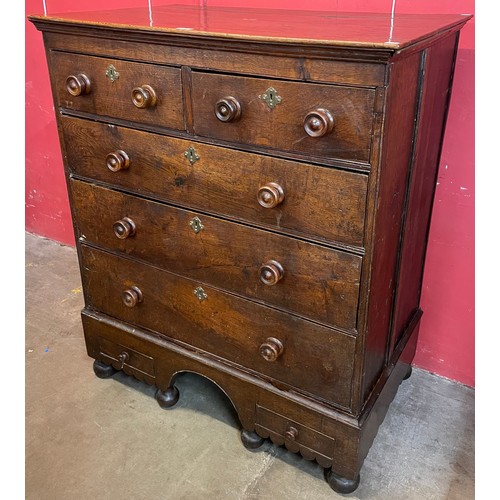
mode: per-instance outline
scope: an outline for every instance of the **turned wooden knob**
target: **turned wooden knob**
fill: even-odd
[[[284,270],[281,264],[276,261],[272,260],[261,266],[259,273],[261,282],[266,285],[270,286],[274,285],[283,278],[284,274]]]
[[[216,116],[220,121],[225,122],[232,122],[236,121],[240,118],[241,114],[241,106],[238,100],[231,96],[218,100],[215,106],[215,112]]]
[[[260,355],[268,362],[275,362],[282,353],[284,349],[283,345],[281,341],[272,337],[270,337],[260,346],[259,351]]]
[[[129,354],[127,352],[123,351],[118,357],[118,359],[120,363],[120,369],[122,369],[124,365],[124,364],[128,362],[130,358]]]
[[[66,88],[69,93],[73,96],[78,96],[82,95],[89,94],[91,90],[91,83],[89,78],[84,74],[80,74],[76,75],[71,75],[67,77],[66,84]]]
[[[284,434],[284,435],[287,440],[294,441],[298,438],[299,432],[295,427],[291,426],[290,425]]]
[[[273,208],[283,202],[285,195],[283,188],[278,184],[274,182],[270,182],[265,185],[260,187],[257,195],[257,199],[260,205],[265,208]]]
[[[328,110],[321,108],[315,110],[310,112],[305,116],[304,121],[304,128],[307,134],[312,137],[320,137],[324,136],[328,134],[333,131],[334,125],[334,119],[332,115]]]
[[[134,286],[122,292],[122,300],[125,306],[130,307],[130,308],[134,307],[143,300],[143,295],[141,290],[138,287]]]
[[[149,85],[142,85],[141,87],[137,87],[132,90],[132,101],[134,105],[138,108],[146,108],[155,107],[157,99],[156,93],[153,88]]]
[[[106,164],[109,170],[115,172],[129,168],[130,163],[130,159],[126,153],[122,150],[118,150],[110,153],[106,156]]]
[[[129,217],[125,217],[118,221],[113,224],[113,230],[116,237],[120,239],[125,239],[129,237],[134,235],[136,231],[136,226],[132,219],[128,218]]]

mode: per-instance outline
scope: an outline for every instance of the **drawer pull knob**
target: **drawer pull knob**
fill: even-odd
[[[284,274],[284,269],[282,265],[276,261],[272,260],[261,266],[259,273],[261,282],[269,286],[275,285],[279,281],[283,278]]]
[[[118,359],[120,363],[120,368],[118,369],[122,369],[124,365],[124,364],[128,362],[130,358],[129,354],[127,352],[123,351],[118,357]]]
[[[260,355],[268,362],[273,362],[277,360],[279,356],[283,353],[284,347],[281,341],[272,337],[270,337],[260,346],[259,351]]]
[[[84,74],[79,74],[77,75],[71,75],[67,77],[66,84],[66,88],[69,93],[73,96],[78,96],[88,94],[91,92],[91,83],[89,78]]]
[[[298,429],[290,425],[284,435],[287,440],[294,441],[298,438],[299,433]]]
[[[141,109],[155,107],[157,99],[156,93],[153,88],[149,85],[142,85],[141,87],[137,87],[132,90],[132,102],[136,107]]]
[[[241,114],[241,106],[238,100],[231,96],[218,100],[215,106],[215,112],[216,116],[220,121],[225,122],[232,122],[236,121],[240,118]]]
[[[141,290],[136,286],[134,286],[122,292],[122,300],[125,306],[130,307],[130,308],[134,307],[139,303],[143,301],[143,295]]]
[[[307,134],[312,137],[321,137],[331,133],[335,125],[333,116],[328,110],[321,108],[315,110],[310,112],[305,116],[304,121],[304,128]]]
[[[116,237],[123,240],[131,236],[135,235],[136,230],[136,226],[132,219],[128,218],[129,217],[125,217],[118,221],[113,224],[113,230]]]
[[[273,208],[283,202],[285,195],[283,188],[278,184],[274,182],[270,182],[265,185],[260,187],[257,195],[257,199],[260,205],[265,208]]]
[[[122,150],[118,150],[110,153],[106,156],[106,164],[109,170],[116,172],[122,170],[128,169],[130,165],[130,159],[126,153]]]

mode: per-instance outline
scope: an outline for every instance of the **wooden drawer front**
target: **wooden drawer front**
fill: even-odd
[[[100,358],[107,363],[112,364],[115,368],[120,369],[138,371],[145,375],[154,379],[155,375],[153,358],[139,352],[124,344],[116,344],[100,336],[98,340],[100,349]]]
[[[281,445],[285,444],[288,449],[296,453],[300,451],[303,457],[311,460],[316,458],[320,462],[330,463],[334,455],[335,441],[334,439],[286,417],[261,406],[256,405],[256,429],[260,435],[267,437],[271,437],[274,443]]]
[[[296,152],[369,163],[374,103],[374,91],[370,89],[239,77],[193,72],[193,108],[195,132],[200,135],[240,143],[249,144]],[[330,111],[334,124],[333,130],[320,137],[312,137],[305,132],[304,120],[309,113],[319,109]],[[240,116],[232,121],[221,122],[216,116],[215,109],[218,102],[230,96],[239,102]],[[262,98],[270,88],[274,89],[282,100],[271,109]]]
[[[74,173],[193,208],[216,213],[275,229],[288,231],[331,242],[335,241],[355,246],[363,246],[367,181],[366,175],[329,168],[325,168],[202,144],[66,116],[61,119],[69,169]],[[265,208],[260,204],[271,183],[279,184],[284,194],[283,201],[274,207]],[[125,151],[130,161],[128,168],[112,172],[107,166],[108,154],[121,150]],[[199,158],[192,164],[184,155],[192,146]]]
[[[71,184],[79,232],[86,241],[131,255],[171,271],[284,309],[296,314],[350,331],[356,332],[357,309],[362,258],[345,252],[336,251],[306,242],[168,206],[86,183],[73,180]],[[273,273],[280,263],[285,274],[274,284],[265,284],[262,280],[267,271]],[[123,239],[118,238],[113,230],[123,230],[132,224],[136,229]],[[203,228],[195,233],[196,217]],[[268,270],[271,261],[277,262]]]
[[[53,52],[51,56],[52,60],[52,79],[58,105],[65,108],[149,124],[159,125],[171,129],[184,129],[183,107],[180,69],[169,67],[73,54]],[[156,102],[148,107],[140,108],[133,104],[133,89],[140,88],[144,89],[145,85],[150,86],[156,95]],[[90,83],[90,92],[74,96],[67,90],[67,80],[70,75],[81,79],[80,75],[85,75]],[[120,75],[114,82],[106,75],[112,65]]]
[[[124,321],[158,332],[294,387],[345,406],[349,406],[355,342],[354,338],[322,326],[255,303],[202,284],[205,299],[199,289],[200,283],[161,270],[141,263],[82,245],[81,249],[82,265],[82,280],[87,306]],[[265,348],[271,337],[282,343],[283,349],[275,361],[266,361],[259,352]],[[140,291],[141,299],[134,304],[131,290]]]

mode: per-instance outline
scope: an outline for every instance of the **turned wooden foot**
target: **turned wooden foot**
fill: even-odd
[[[345,478],[336,474],[330,469],[325,469],[325,478],[330,487],[336,492],[342,494],[347,494],[351,493],[356,490],[359,485],[360,481],[360,475],[358,474],[357,478],[353,480]]]
[[[407,372],[404,377],[403,380],[405,380],[409,379],[412,374],[412,367],[413,366],[409,365]]]
[[[162,392],[159,388],[156,392],[155,397],[160,407],[165,409],[174,406],[178,401],[179,397],[179,393],[178,389],[174,386],[173,386]]]
[[[95,360],[93,364],[93,369],[96,376],[103,379],[108,378],[115,374],[118,371],[110,365],[106,364],[99,360]]]
[[[245,448],[252,450],[259,448],[264,442],[264,438],[261,437],[256,433],[252,431],[247,431],[243,429],[241,432],[241,440]]]

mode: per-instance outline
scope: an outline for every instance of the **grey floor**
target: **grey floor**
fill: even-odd
[[[227,400],[213,384],[195,375],[181,375],[176,382],[181,395],[178,405],[169,410],[161,410],[153,397],[154,389],[119,373],[113,379],[102,380],[95,377],[91,360],[86,354],[79,314],[83,301],[75,249],[27,234],[26,239],[26,498],[36,500],[118,499],[233,500],[244,499],[277,500],[346,498],[334,493],[323,479],[322,468],[267,442],[259,452],[249,452],[240,444],[238,420]],[[474,390],[414,368],[413,376],[402,384],[361,471],[361,486],[348,498],[391,500],[474,499]]]

